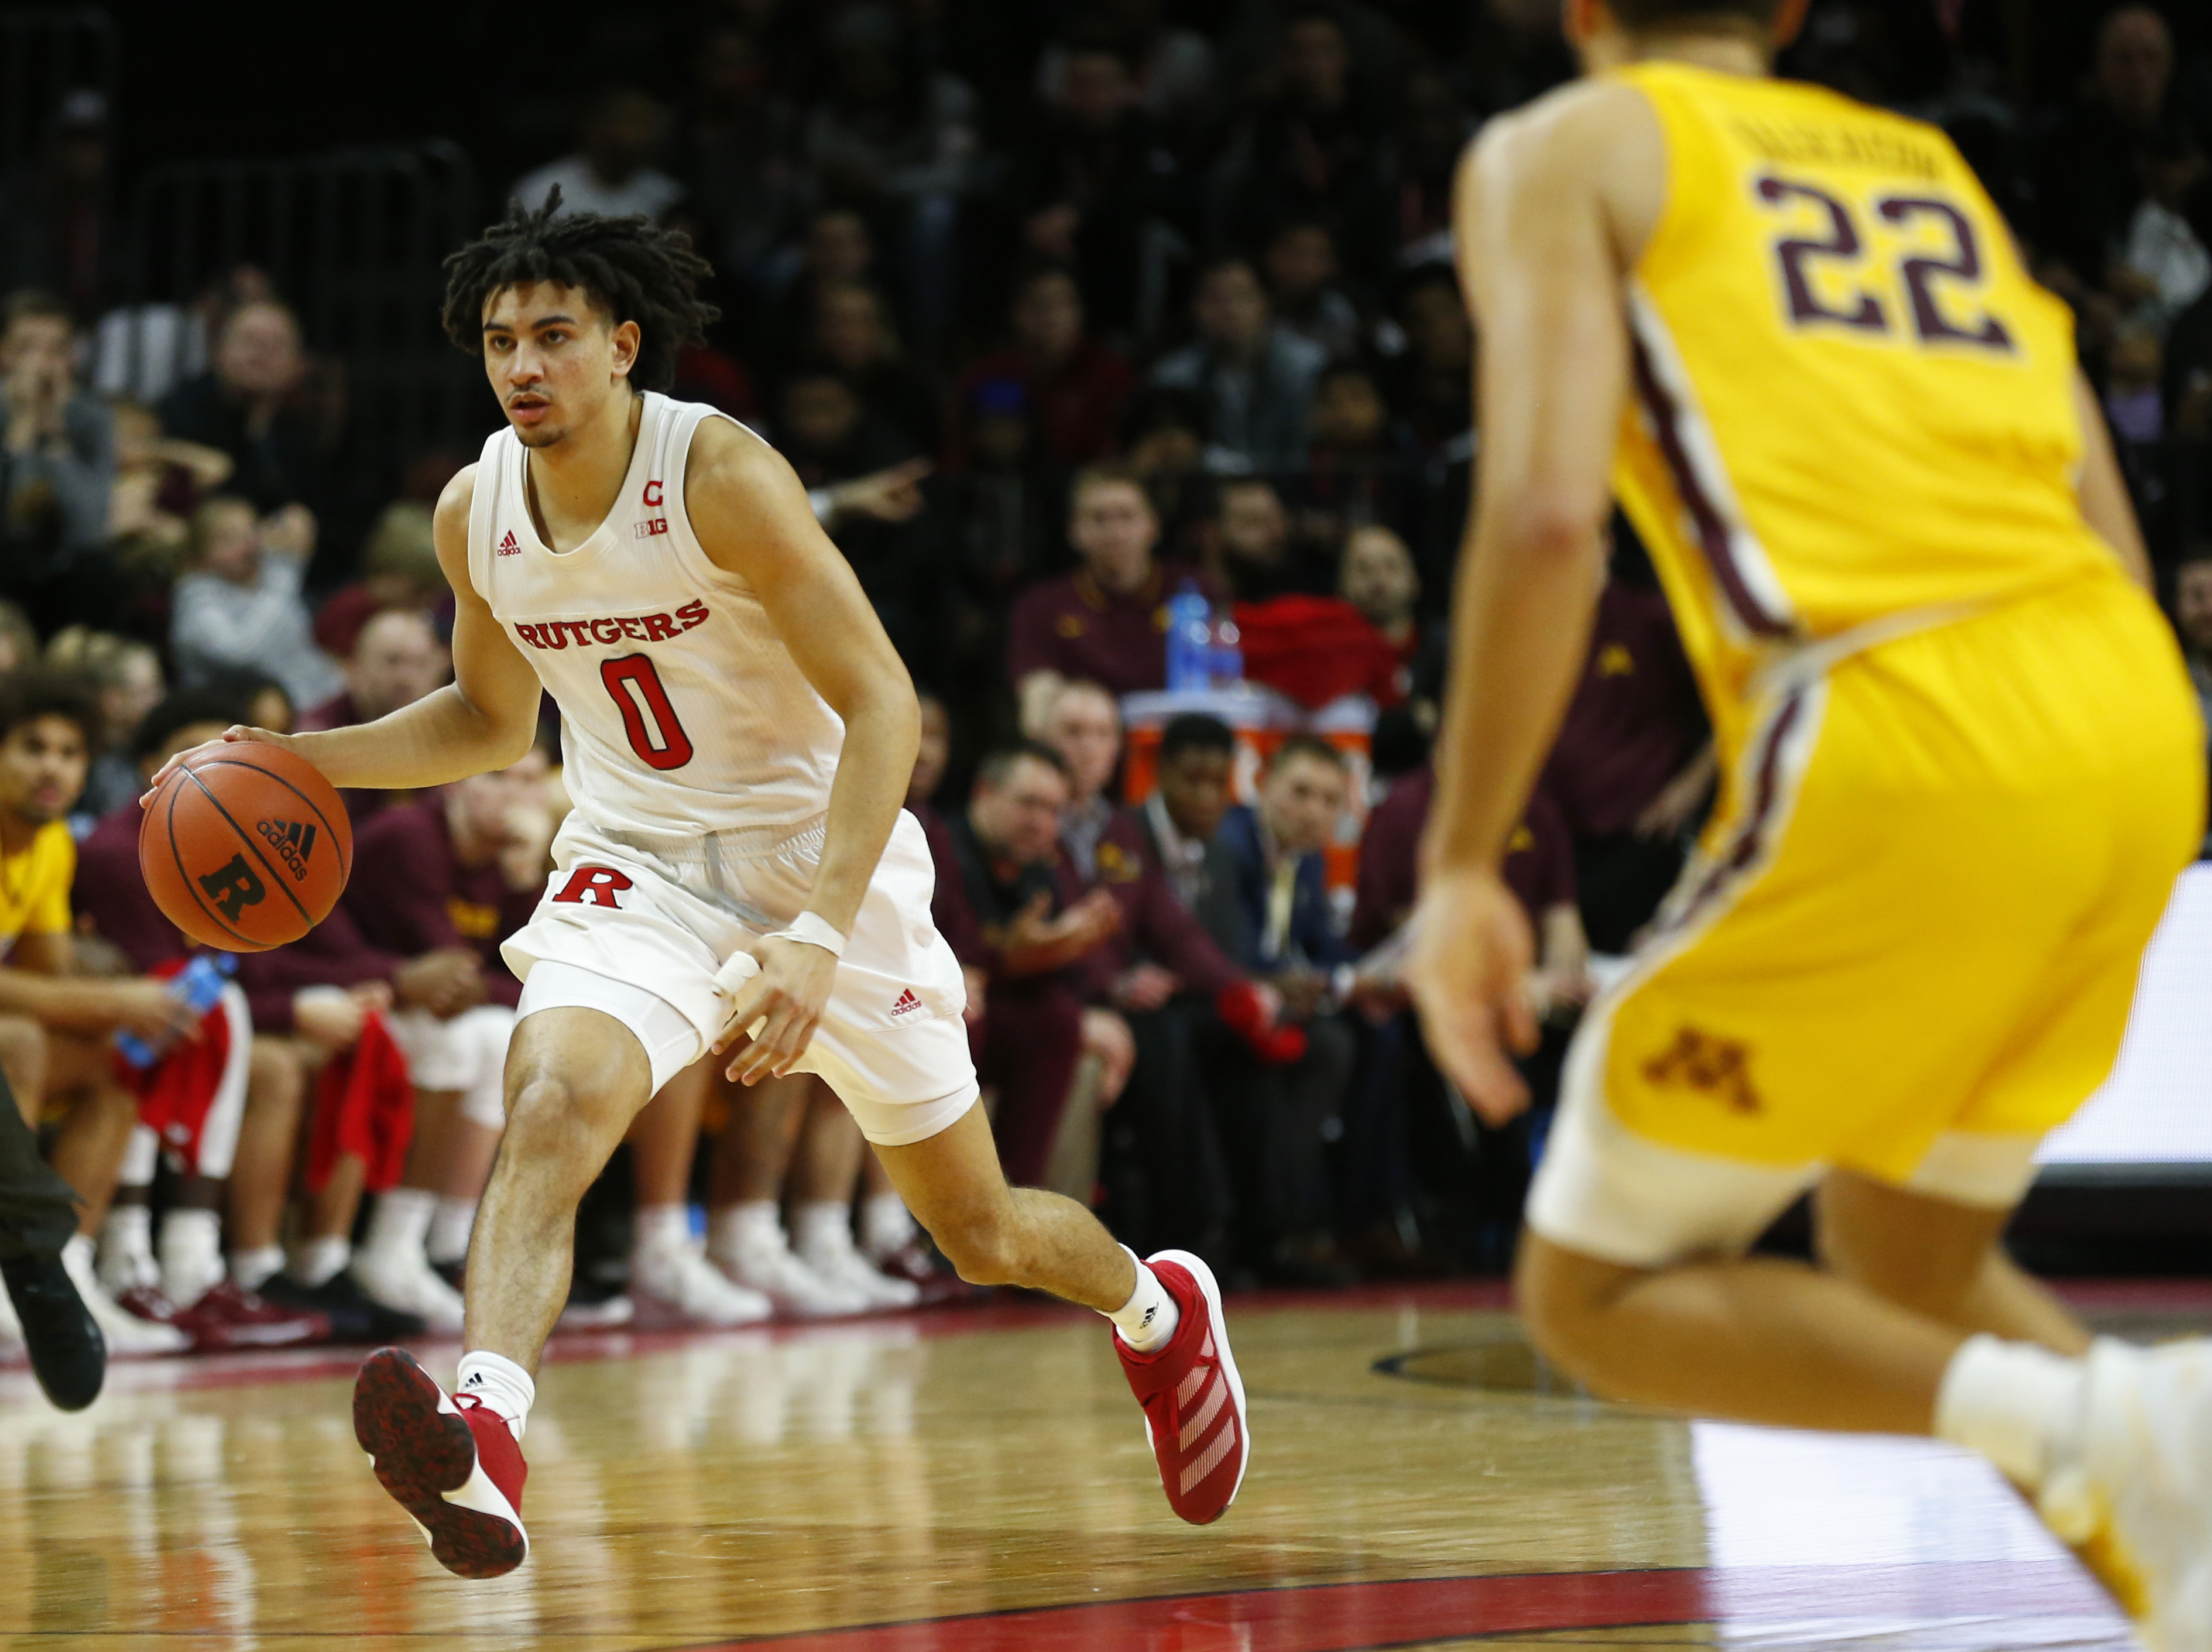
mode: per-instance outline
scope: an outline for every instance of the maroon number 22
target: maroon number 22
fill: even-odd
[[[1922,343],[1950,343],[2010,352],[2012,336],[1997,318],[1985,313],[1961,326],[1944,314],[1936,283],[1942,276],[1968,288],[1980,285],[1985,274],[1973,227],[1966,215],[1953,203],[1934,197],[1884,197],[1873,204],[1882,222],[1902,228],[1917,221],[1931,222],[1948,233],[1952,246],[1948,257],[1911,256],[1900,258],[1897,268],[1910,301],[1913,331]],[[1792,323],[1799,326],[1826,324],[1877,335],[1893,331],[1887,311],[1876,295],[1856,287],[1842,308],[1822,302],[1812,279],[1811,261],[1820,258],[1857,264],[1866,258],[1864,243],[1849,205],[1816,185],[1767,176],[1756,181],[1757,197],[1768,207],[1779,210],[1793,202],[1805,202],[1823,210],[1829,231],[1824,238],[1784,237],[1773,243]]]
[[[680,723],[650,656],[640,653],[605,660],[599,668],[603,682],[621,714],[630,745],[638,756],[654,770],[667,771],[684,767],[694,756],[694,746]]]

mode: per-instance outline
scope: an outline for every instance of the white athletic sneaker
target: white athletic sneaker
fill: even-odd
[[[770,1299],[778,1310],[799,1318],[834,1317],[868,1312],[872,1305],[868,1297],[853,1286],[822,1275],[793,1252],[779,1230],[775,1243],[749,1242],[716,1254],[713,1262],[729,1278]]]
[[[909,1281],[888,1276],[871,1266],[854,1247],[849,1231],[842,1225],[831,1233],[812,1236],[793,1254],[819,1278],[859,1293],[872,1309],[901,1309],[914,1306],[921,1299],[921,1287]]]
[[[5,1285],[0,1285],[0,1358],[15,1359],[27,1357],[27,1346],[23,1331]]]
[[[102,1333],[111,1357],[149,1357],[185,1351],[191,1345],[191,1336],[176,1327],[139,1317],[125,1309],[102,1290],[97,1279],[91,1239],[81,1235],[67,1242],[62,1254],[64,1266]]]
[[[2152,1652],[2212,1652],[2212,1340],[2200,1339],[2148,1350],[2100,1338],[2086,1357],[2082,1412],[2076,1437],[2061,1448],[2038,1496],[2039,1510],[2051,1530],[2076,1550],[2134,1620]]]
[[[652,1317],[653,1309],[697,1324],[726,1327],[757,1323],[771,1317],[775,1306],[765,1295],[731,1280],[708,1262],[702,1248],[694,1243],[633,1254],[629,1294],[641,1317]]]
[[[419,1317],[431,1333],[458,1333],[464,1327],[464,1297],[432,1269],[425,1254],[418,1249],[382,1249],[367,1247],[355,1255],[349,1267],[355,1282],[372,1302],[387,1309]]]

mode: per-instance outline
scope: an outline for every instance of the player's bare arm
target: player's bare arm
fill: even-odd
[[[1528,1099],[1506,1049],[1534,1048],[1538,1028],[1522,988],[1534,951],[1527,922],[1498,876],[1502,856],[1573,691],[1603,575],[1602,530],[1610,510],[1612,458],[1629,378],[1624,280],[1656,223],[1664,188],[1662,138],[1643,94],[1624,86],[1586,82],[1545,99],[1523,115],[1494,123],[1462,165],[1455,203],[1460,269],[1482,343],[1476,392],[1484,443],[1483,467],[1455,604],[1451,679],[1438,755],[1437,797],[1424,845],[1424,889],[1407,977],[1438,1062],[1484,1117],[1502,1122]]]
[[[2074,376],[2074,398],[2084,438],[2079,492],[2083,514],[2092,529],[2106,542],[2131,578],[2147,591],[2154,589],[2154,583],[2148,551],[2098,401],[2085,376],[2077,368]]]
[[[434,515],[434,536],[440,563],[457,601],[452,644],[454,682],[374,722],[331,731],[289,735],[241,727],[228,731],[224,739],[254,739],[286,746],[307,759],[337,787],[412,789],[442,785],[512,764],[526,755],[535,738],[540,689],[537,676],[475,588],[469,574],[467,543],[475,466],[459,471],[444,488]],[[188,752],[166,764],[146,794],[151,796]]]
[[[703,422],[693,438],[685,483],[686,510],[708,557],[754,589],[801,672],[845,724],[844,742],[829,802],[819,868],[807,908],[842,935],[849,930],[896,822],[920,739],[919,706],[910,678],[846,560],[819,526],[795,473],[769,445],[738,426],[720,420]],[[736,999],[717,1050],[727,1049],[743,1029],[767,1022],[729,1066],[731,1076],[748,1084],[787,1073],[805,1050],[831,988],[836,957],[822,946],[769,936],[755,951],[762,971]]]

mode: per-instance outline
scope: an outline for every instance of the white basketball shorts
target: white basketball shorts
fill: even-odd
[[[790,922],[805,908],[816,873],[824,829],[732,831],[679,837],[597,829],[576,812],[568,817],[554,844],[556,871],[531,922],[502,944],[503,957],[525,985],[520,1016],[557,1006],[599,1009],[630,1026],[649,1056],[655,1090],[701,1056],[722,1028],[729,1007],[714,979],[726,959]],[[849,932],[829,1003],[798,1070],[819,1075],[841,1097],[872,1143],[900,1146],[930,1139],[956,1121],[977,1099],[978,1085],[966,1038],[963,972],[930,917],[935,874],[920,823],[902,811]],[[558,963],[543,990],[530,977],[539,963]],[[687,1039],[654,1005],[672,1008],[690,1030]]]

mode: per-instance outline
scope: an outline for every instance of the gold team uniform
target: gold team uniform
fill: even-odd
[[[1656,564],[1711,714],[1724,780],[1717,815],[1649,944],[1587,1019],[1569,1065],[1562,1115],[1530,1206],[1537,1230],[1571,1247],[1639,1266],[1743,1243],[1827,1166],[1972,1204],[2008,1205],[2026,1188],[2035,1140],[2072,1113],[2108,1073],[2124,1029],[2142,951],[2203,831],[2204,738],[2179,651],[2160,615],[2082,517],[2071,317],[2027,276],[2002,221],[1950,142],[1936,129],[1807,87],[1654,64],[1618,76],[1648,98],[1664,135],[1668,183],[1662,215],[1627,284],[1634,385],[1615,459],[1615,489]]]

